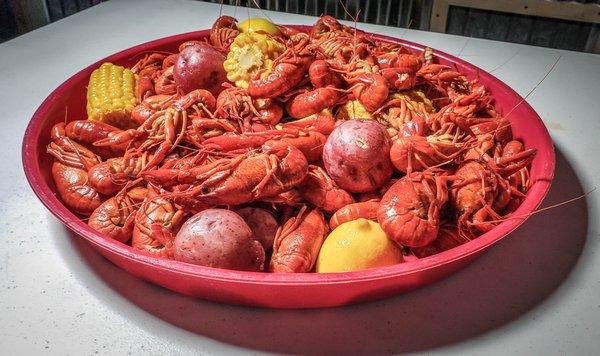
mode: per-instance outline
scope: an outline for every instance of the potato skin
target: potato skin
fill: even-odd
[[[179,55],[174,65],[174,69],[173,73],[176,84],[186,93],[196,89],[205,89],[211,92],[215,97],[223,90],[222,83],[227,82],[226,72],[223,67],[223,63],[226,58],[223,54],[208,44],[197,44],[185,48]]]
[[[245,207],[236,211],[245,221],[253,232],[254,238],[260,242],[265,250],[272,248],[276,232],[279,226],[273,215],[265,209],[253,207]]]
[[[224,209],[207,209],[193,216],[185,222],[177,234],[174,241],[174,258],[180,261],[210,267],[250,271],[260,271],[264,270],[265,252],[260,242],[254,239],[250,228],[240,216],[232,211]]]
[[[359,193],[371,191],[382,186],[389,180],[393,173],[393,167],[389,155],[391,144],[390,139],[384,127],[375,121],[371,120],[348,120],[335,128],[328,138],[323,149],[323,159],[324,167],[333,180],[342,188],[350,192]]]

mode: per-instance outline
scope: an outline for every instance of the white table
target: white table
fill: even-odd
[[[347,353],[430,352],[513,354],[594,354],[600,347],[600,261],[599,242],[600,192],[595,192],[580,201],[533,216],[518,230],[470,266],[449,278],[414,292],[380,301],[344,308],[301,311],[264,310],[224,305],[184,297],[134,278],[108,262],[68,230],[43,207],[27,185],[21,166],[21,138],[31,115],[44,98],[64,80],[88,64],[117,51],[157,38],[209,27],[220,12],[216,4],[174,1],[110,1],[0,45],[0,142],[3,151],[0,178],[0,349],[2,354],[176,354],[265,352],[288,353],[343,352]],[[598,185],[600,169],[598,137],[600,132],[600,56],[417,31],[362,24],[358,28],[411,40],[457,55],[493,73],[523,95],[529,93],[560,55],[559,64],[528,98],[549,128],[557,150],[556,179],[544,206],[570,199]],[[279,13],[267,13],[275,22],[311,24],[315,18]],[[236,16],[242,19],[261,12],[237,8]],[[226,6],[223,13],[233,15],[235,10]]]

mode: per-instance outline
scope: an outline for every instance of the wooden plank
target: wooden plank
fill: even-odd
[[[432,11],[432,1],[430,0],[426,0],[421,2],[421,11],[417,11],[419,14],[419,27],[417,27],[421,30],[425,30],[429,29],[431,16],[430,15]]]
[[[449,6],[449,0],[434,0],[432,8],[430,24],[430,31],[439,32],[445,32],[446,30]]]
[[[488,10],[507,12],[517,14],[544,17],[554,18],[566,20],[587,22],[592,23],[600,23],[600,4],[592,3],[588,3],[584,4],[571,1],[567,2],[542,0],[507,0],[503,1],[491,0],[439,0],[440,11],[436,14],[440,17],[443,15],[447,16],[447,10],[448,6],[460,6]],[[432,14],[432,20],[434,19],[436,6],[437,0],[434,3],[434,11]],[[445,14],[442,7],[446,7]],[[439,23],[445,25],[445,22]]]

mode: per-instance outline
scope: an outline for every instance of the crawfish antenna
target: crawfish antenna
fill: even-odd
[[[353,41],[354,49],[356,49],[357,41],[356,32],[357,34],[357,20],[359,16],[361,10],[359,8],[355,16],[352,15],[347,8],[342,0],[338,0],[341,5],[345,13],[353,20],[354,24],[354,32]]]
[[[356,32],[356,28],[357,20],[360,12],[360,8],[355,16],[354,17],[349,11],[342,0],[339,0],[339,2],[343,9],[346,14],[347,15],[352,19],[355,25],[355,30]]]
[[[357,40],[357,20],[359,16],[361,10],[359,9],[357,12],[355,17],[353,18],[354,22],[354,37],[353,39],[354,43],[354,47],[356,50]]]
[[[125,185],[115,196],[123,195],[126,194],[127,190],[128,190],[134,187],[143,181],[144,179],[140,177],[132,181],[127,181],[127,183]]]
[[[565,205],[569,204],[584,198],[592,193],[598,189],[595,187],[590,190],[578,196],[562,202],[545,207],[526,214],[514,215],[509,215],[504,218],[500,219],[485,221],[492,223],[500,223],[510,219],[526,218],[539,213],[559,207]]]
[[[542,78],[532,89],[531,91],[527,93],[527,95],[520,100],[518,104],[513,107],[505,116],[506,117],[507,117],[521,104],[534,92],[549,75],[553,70],[561,59],[562,55],[559,55],[554,63],[549,70]]]
[[[409,29],[410,29],[410,28],[412,24],[413,20],[412,17],[409,21],[409,22],[403,32],[399,37],[400,39],[404,39],[404,37]]]
[[[128,58],[128,60],[133,60],[143,55],[149,54],[155,54],[153,53],[168,55],[174,54],[174,53],[166,51],[156,50],[145,50],[137,53]]]
[[[489,71],[488,72],[488,73],[492,73],[497,70],[499,69],[508,63],[513,59],[519,54],[520,50],[516,50],[515,53],[506,60],[500,64],[500,65]]]
[[[268,15],[260,6],[260,5],[257,0],[252,0],[252,1],[255,5],[262,13],[271,23],[275,23],[274,22]]]

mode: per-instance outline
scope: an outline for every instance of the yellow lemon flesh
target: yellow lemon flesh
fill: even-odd
[[[242,32],[249,32],[262,31],[272,35],[278,33],[279,31],[276,25],[269,21],[263,18],[249,18],[238,25],[239,30]]]
[[[330,233],[321,248],[316,265],[316,272],[324,273],[331,272],[343,272],[360,270],[397,264],[403,262],[402,250],[396,243],[389,239],[378,223],[363,218],[341,224]]]

